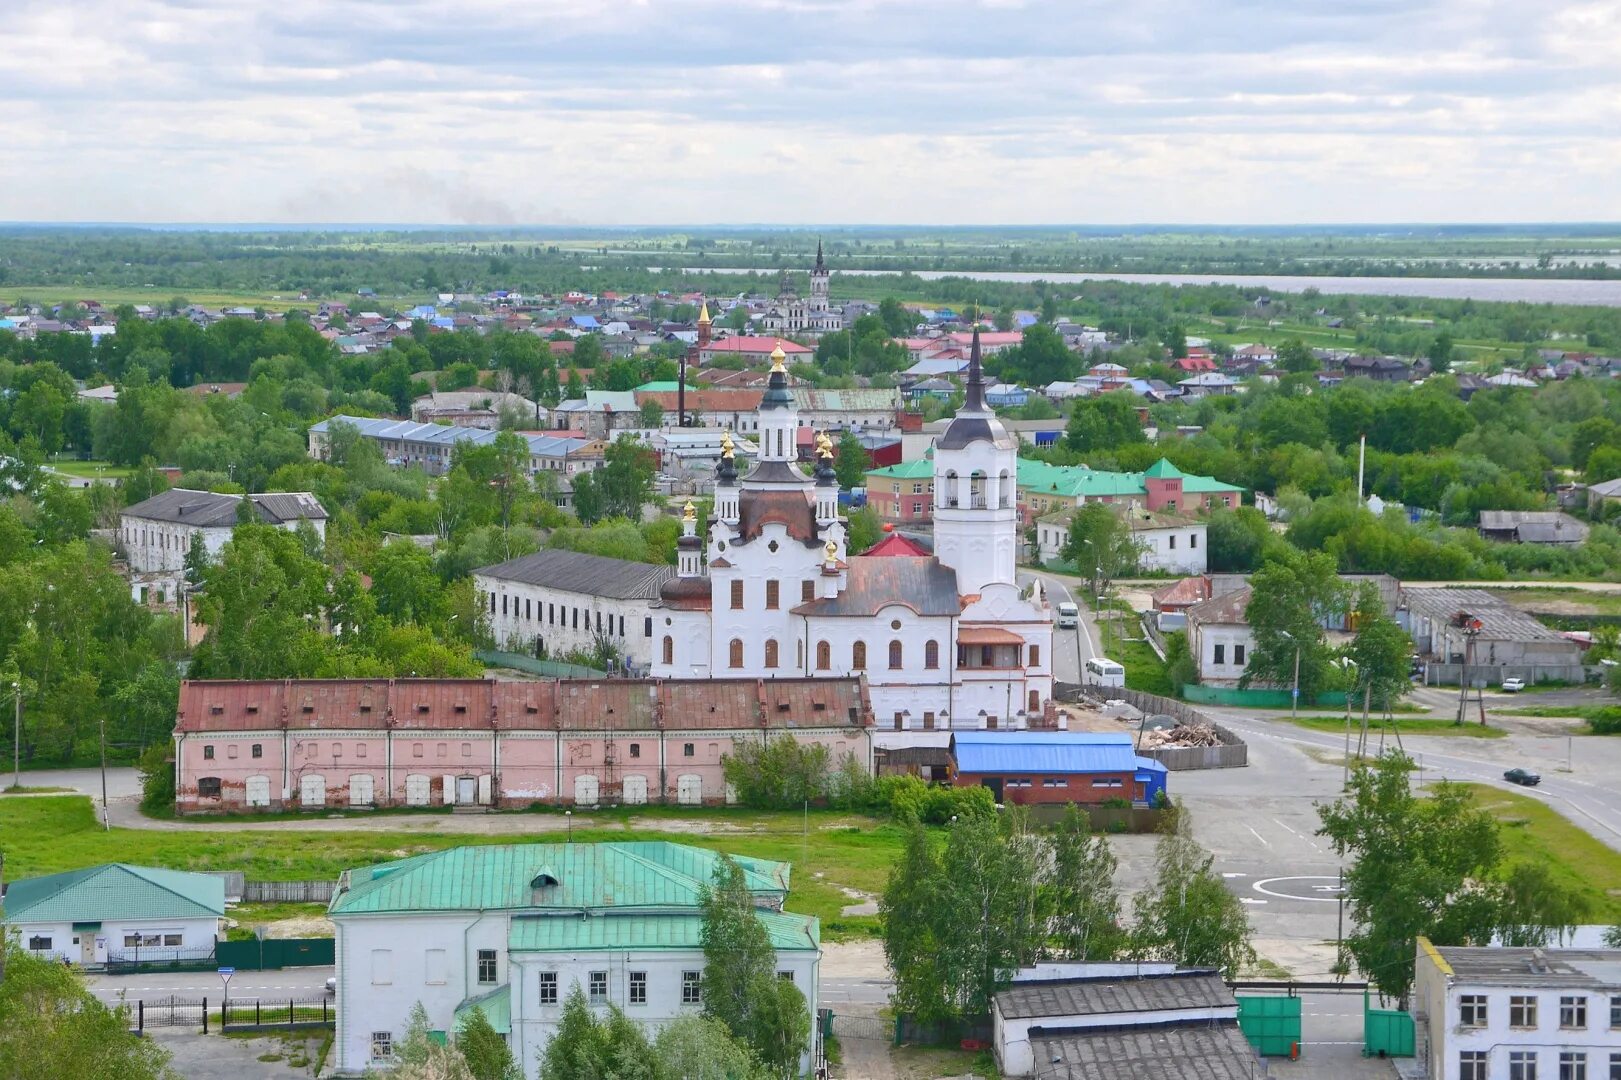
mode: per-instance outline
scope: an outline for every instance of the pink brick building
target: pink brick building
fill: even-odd
[[[368,806],[525,805],[716,804],[728,799],[721,760],[744,740],[758,741],[781,734],[828,747],[835,762],[849,752],[871,772],[871,707],[865,679],[510,681],[475,679],[355,679],[263,681],[194,681],[182,683],[174,740],[177,810],[182,813]]]

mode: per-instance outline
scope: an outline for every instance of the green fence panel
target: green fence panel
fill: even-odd
[[[1298,997],[1272,996],[1239,996],[1238,1001],[1238,1022],[1242,1033],[1261,1056],[1286,1056],[1302,1041],[1302,999]]]
[[[1257,707],[1288,708],[1292,702],[1290,689],[1244,689],[1188,684],[1183,689],[1182,696],[1187,702],[1234,707]],[[1347,695],[1342,691],[1321,692],[1311,699],[1303,695],[1299,705],[1309,708],[1344,708]]]
[[[216,948],[216,961],[218,966],[234,967],[240,970],[275,970],[288,967],[329,966],[335,963],[334,938],[316,938],[312,939],[276,939],[229,941],[219,943]]]
[[[1412,1015],[1404,1011],[1370,1008],[1368,995],[1364,993],[1364,1056],[1393,1057],[1415,1057],[1415,1023]]]

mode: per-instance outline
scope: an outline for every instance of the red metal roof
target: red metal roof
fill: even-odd
[[[766,336],[755,336],[741,335],[714,340],[704,347],[706,350],[721,352],[756,352],[768,354],[780,345],[785,355],[810,354],[813,350],[786,339]]]
[[[996,627],[965,627],[958,631],[958,643],[965,645],[1024,645],[1024,639],[1016,633]]]
[[[929,556],[930,552],[899,533],[891,532],[876,545],[861,554],[868,557],[875,556],[919,557]]]
[[[553,681],[500,681],[484,679],[185,681],[181,688],[175,733],[287,730],[571,730],[728,729],[740,727],[800,727],[871,723],[866,682],[861,678],[684,680],[577,679]]]

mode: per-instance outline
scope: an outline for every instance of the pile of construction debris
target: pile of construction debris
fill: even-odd
[[[1155,728],[1144,732],[1141,742],[1142,748],[1161,749],[1199,747],[1211,747],[1223,745],[1214,728],[1201,724],[1179,724],[1170,728]]]

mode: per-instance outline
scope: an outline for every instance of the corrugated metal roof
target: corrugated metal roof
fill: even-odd
[[[329,910],[334,916],[417,911],[556,909],[696,909],[701,890],[712,882],[719,856],[714,851],[665,842],[627,843],[498,845],[461,847],[349,871],[350,888],[335,895]],[[743,869],[751,892],[780,897],[788,892],[789,864],[733,856]],[[543,869],[556,884],[539,889],[533,885]]]
[[[124,509],[122,514],[132,517],[202,527],[233,527],[236,523],[241,496],[178,488],[173,488]],[[300,519],[323,520],[329,516],[314,495],[306,492],[253,494],[249,496],[261,521],[278,524]]]
[[[479,445],[493,443],[499,431],[378,418],[371,418],[337,415],[312,425],[310,432],[327,433],[330,424],[343,423],[355,427],[360,434],[368,438],[396,440],[424,445],[452,445],[462,442],[470,442]],[[563,457],[588,445],[588,439],[520,434],[528,442],[531,455],[545,457]]]
[[[634,914],[626,912],[586,915],[564,915],[516,918],[512,922],[507,945],[512,952],[579,951],[634,949],[701,950],[702,916],[696,911],[689,913]],[[818,948],[819,930],[817,919],[803,915],[757,910],[756,914],[776,950],[814,951]]]
[[[676,575],[676,568],[665,564],[651,564],[568,550],[550,549],[475,570],[474,575],[505,581],[517,582],[582,594],[615,598],[651,600],[658,598],[660,586]]]
[[[962,609],[955,571],[934,557],[865,557],[859,556],[848,559],[846,584],[837,597],[818,599],[794,608],[792,613],[813,616],[872,616],[887,605],[900,604],[923,616],[952,616],[960,614]]]
[[[17,923],[109,921],[119,919],[164,919],[218,917],[225,913],[224,881],[219,876],[112,863],[74,871],[11,882],[6,892],[4,903],[6,921]]]
[[[1036,1061],[1043,1063],[1041,1075],[1048,1080],[1144,1080],[1166,1078],[1196,1078],[1200,1080],[1253,1080],[1266,1072],[1235,1020],[1215,1023],[1203,1020],[1178,1024],[1162,1024],[1038,1036],[1030,1039]]]
[[[1135,772],[1138,767],[1131,737],[1124,733],[963,731],[952,734],[950,748],[959,772],[972,774],[1021,773],[1063,774]]]
[[[1192,970],[1140,976],[1091,977],[1045,981],[1017,982],[994,997],[1004,1018],[1047,1018],[1057,1021],[1072,1017],[1164,1011],[1195,1008],[1236,1007],[1238,1002],[1216,971]]]

